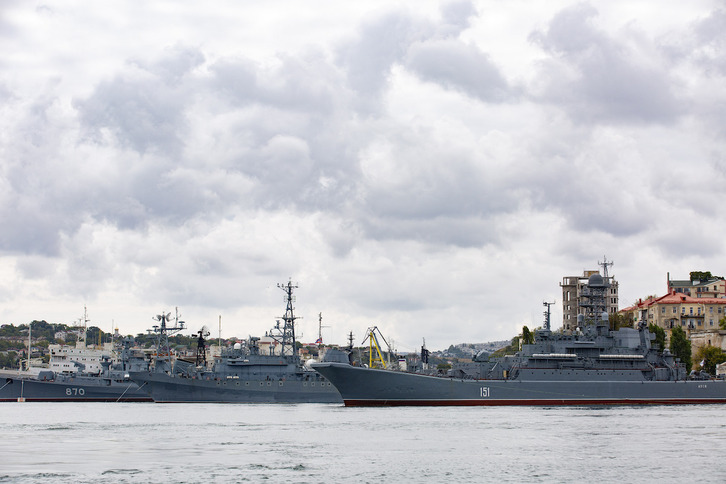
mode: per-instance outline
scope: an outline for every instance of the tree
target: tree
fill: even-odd
[[[670,350],[673,355],[681,360],[685,365],[687,371],[690,371],[692,367],[692,363],[691,354],[692,356],[691,344],[684,330],[679,326],[677,326],[671,330]]]
[[[711,280],[713,277],[710,271],[694,271],[690,272],[690,280],[693,281],[704,281]]]
[[[712,375],[715,375],[716,371],[716,365],[726,361],[726,353],[718,347],[712,346],[705,346],[698,349],[696,353],[695,359],[701,366],[703,370]]]
[[[721,330],[726,330],[726,316],[725,316],[721,318],[718,323]]]
[[[621,328],[632,328],[634,323],[633,314],[631,313],[624,314],[618,313],[611,313],[609,316],[609,324],[611,330],[616,331]]]
[[[523,326],[522,335],[522,344],[534,344],[534,333],[530,331],[527,325]]]
[[[648,327],[649,331],[655,335],[655,344],[661,352],[665,349],[665,341],[666,337],[664,329],[656,325],[651,323]]]

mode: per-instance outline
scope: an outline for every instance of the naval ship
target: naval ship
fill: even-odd
[[[346,365],[332,362],[323,362],[311,365],[338,389],[346,406],[435,406],[564,405],[657,404],[691,404],[726,403],[726,379],[690,379],[684,366],[667,349],[661,350],[650,345],[655,336],[648,331],[645,314],[640,315],[637,328],[610,329],[603,302],[609,283],[599,274],[593,274],[588,281],[587,306],[595,309],[596,318],[578,315],[578,329],[572,333],[550,331],[548,304],[543,329],[535,331],[535,343],[524,344],[516,355],[494,358],[482,352],[469,363],[456,366],[444,376],[423,371],[405,371]],[[426,361],[427,351],[422,347],[422,360]]]
[[[120,354],[117,361],[113,361],[110,355],[85,346],[85,339],[83,336],[75,347],[63,345],[51,345],[51,357],[48,368],[33,374],[28,371],[0,371],[0,401],[35,402],[75,402],[79,401],[94,402],[151,402],[149,395],[139,389],[138,385],[129,378],[129,371],[145,369],[149,364],[143,355],[137,355],[131,350],[132,338],[124,338],[121,342]]]
[[[190,365],[177,362],[169,368],[130,373],[131,378],[158,403],[182,402],[257,403],[341,403],[342,399],[335,387],[318,373],[302,364],[296,348],[295,323],[293,290],[299,286],[289,283],[277,285],[285,292],[286,312],[271,333],[275,344],[267,354],[260,350],[258,337],[250,337],[245,345],[237,343],[231,348],[224,348],[210,370],[206,365],[204,337],[209,334],[203,328],[199,333],[196,361]]]

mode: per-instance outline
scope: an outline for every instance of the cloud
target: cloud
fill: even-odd
[[[511,96],[509,86],[489,57],[474,46],[464,44],[457,40],[430,40],[412,45],[407,54],[406,66],[425,80],[429,80],[450,88],[459,90],[470,96],[485,102],[502,102]]]
[[[595,20],[598,14],[597,10],[588,4],[580,4],[563,10],[553,17],[546,30],[535,30],[530,36],[530,40],[552,56],[541,62],[535,94],[539,101],[559,106],[567,112],[575,121],[609,124],[620,122],[639,123],[673,123],[684,113],[686,101],[677,93],[675,82],[666,66],[649,57],[653,52],[636,45],[627,31],[617,39],[597,27]]]

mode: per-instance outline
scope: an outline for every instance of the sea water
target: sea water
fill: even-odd
[[[480,407],[348,408],[335,404],[259,405],[231,404],[77,403],[4,403],[0,405],[0,482],[55,483],[191,483],[226,482],[355,483],[410,482],[673,482],[726,483],[726,466],[722,456],[726,443],[726,405],[680,406],[550,407]]]

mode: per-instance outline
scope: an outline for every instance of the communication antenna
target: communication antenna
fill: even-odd
[[[323,326],[322,323],[322,313],[319,313],[319,335],[316,344],[318,344],[319,348],[321,348],[323,344],[322,333],[322,328],[329,328],[329,326]]]
[[[556,303],[554,302],[548,302],[546,301],[542,304],[547,308],[544,312],[545,319],[544,322],[544,329],[548,331],[551,329],[550,324],[550,316],[551,314],[550,307]]]
[[[207,362],[206,357],[206,339],[210,334],[210,329],[205,325],[196,333],[198,334],[197,345],[197,352],[196,357],[195,366],[200,367],[206,367]]]
[[[608,274],[608,267],[612,267],[615,263],[612,261],[607,261],[606,255],[605,257],[604,255],[603,262],[598,262],[598,264],[602,267],[603,273],[602,275],[604,280],[607,282]]]
[[[352,331],[350,331],[349,334],[348,338],[349,342],[349,349],[352,353],[353,350],[354,344],[354,336]]]
[[[282,318],[283,322],[281,327],[281,322],[278,320],[276,325],[270,333],[270,335],[276,343],[281,345],[281,353],[283,356],[288,355],[297,358],[297,353],[295,331],[295,320],[301,318],[294,315],[294,306],[295,298],[293,295],[293,290],[298,288],[298,284],[292,284],[291,280],[286,284],[277,284],[277,287],[281,289],[285,292],[286,310],[285,314]]]
[[[154,333],[157,337],[157,350],[155,362],[157,369],[161,368],[165,371],[171,368],[170,364],[171,360],[171,353],[168,336],[185,329],[185,322],[180,320],[180,315],[177,307],[175,310],[175,318],[171,319],[171,312],[163,313],[152,318],[161,323],[146,331],[150,334]],[[173,320],[173,326],[171,325]]]

